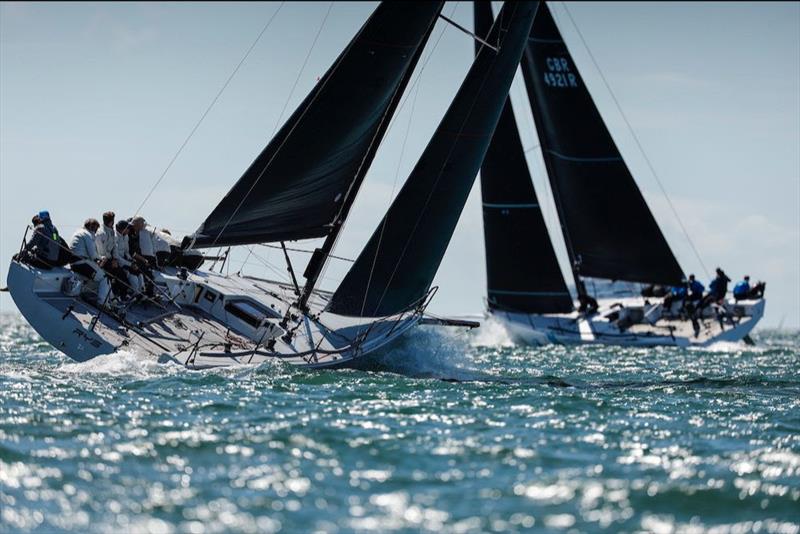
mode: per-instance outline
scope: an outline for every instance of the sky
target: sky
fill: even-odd
[[[0,7],[0,277],[4,285],[9,259],[18,250],[26,224],[39,209],[48,209],[62,234],[69,237],[87,217],[98,217],[109,208],[125,218],[136,211],[271,16],[275,17],[140,212],[153,224],[182,234],[194,231],[318,80],[376,6],[371,2],[263,3],[27,3],[1,2]],[[733,279],[746,274],[767,282],[767,310],[762,326],[800,328],[800,3],[704,3],[552,2],[550,7],[601,113],[684,270],[709,281],[570,18],[571,14],[708,270],[721,265]],[[336,249],[336,254],[355,259],[419,157],[472,63],[472,38],[439,20],[414,79],[371,168]],[[477,313],[483,309],[485,271],[479,194],[477,181],[435,280],[439,290],[430,310],[442,314]],[[564,269],[567,263],[520,73],[510,90],[532,174]],[[259,246],[233,252],[230,271],[285,279],[285,267],[279,251]],[[466,27],[473,27],[471,2],[447,2],[443,12]],[[334,289],[350,264],[334,260],[326,271],[322,287]],[[9,294],[0,292],[0,311],[16,310]],[[300,273],[309,255],[292,253]],[[297,242],[297,248],[313,249],[314,242]]]

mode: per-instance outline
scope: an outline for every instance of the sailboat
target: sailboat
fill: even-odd
[[[748,335],[764,314],[764,298],[726,302],[693,309],[678,299],[665,306],[661,299],[632,294],[607,298],[590,294],[586,286],[623,282],[671,287],[685,283],[685,276],[600,115],[546,3],[540,3],[521,65],[540,146],[571,268],[579,306],[575,304],[560,267],[531,178],[511,104],[508,98],[480,172],[486,258],[488,315],[503,324],[515,341],[533,344],[556,343],[596,343],[637,346],[662,345],[707,345],[720,341],[750,340]],[[475,31],[479,34],[492,26],[491,3],[475,1]]]
[[[315,368],[347,365],[391,343],[420,323],[477,327],[473,322],[433,318],[425,312],[435,293],[432,283],[483,159],[531,30],[536,2],[507,2],[416,166],[340,285],[332,293],[316,287],[351,207],[434,26],[441,16],[442,2],[384,2],[379,5],[334,63],[213,211],[181,245],[188,250],[279,242],[285,253],[287,241],[324,238],[304,269],[305,284],[299,284],[287,253],[286,260],[292,283],[209,270],[166,267],[152,276],[158,298],[131,303],[124,310],[112,310],[97,301],[92,285],[64,267],[42,269],[14,259],[9,269],[8,288],[21,313],[45,340],[74,360],[81,361],[122,350],[173,360],[192,368],[258,363],[276,358],[293,365]]]

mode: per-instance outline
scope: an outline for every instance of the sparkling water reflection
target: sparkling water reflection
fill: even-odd
[[[188,371],[174,364],[144,361],[131,354],[110,355],[77,365],[55,352],[15,316],[0,316],[0,531],[46,530],[159,532],[396,531],[511,531],[800,532],[800,334],[762,332],[756,348],[728,346],[705,350],[568,347],[527,348],[510,346],[490,328],[471,336],[427,331],[373,360],[365,370],[307,372],[276,363],[243,369]]]

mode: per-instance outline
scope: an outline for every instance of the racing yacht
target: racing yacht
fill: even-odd
[[[437,289],[431,285],[487,150],[529,34],[537,6],[536,2],[506,2],[465,78],[419,160],[366,245],[338,287],[329,293],[317,287],[321,272],[332,255],[337,238],[394,113],[439,17],[443,2],[382,2],[306,98],[194,233],[183,240],[183,250],[276,243],[315,238],[325,238],[306,265],[301,285],[286,254],[291,283],[184,267],[165,267],[153,273],[154,296],[113,309],[96,300],[97,287],[64,267],[40,269],[15,258],[8,273],[8,290],[22,314],[43,338],[72,359],[80,361],[122,350],[175,361],[192,368],[257,363],[274,359],[309,368],[344,366],[389,344],[420,323],[477,327],[477,323],[435,318],[425,312]]]
[[[600,115],[546,3],[540,3],[521,64],[523,76],[579,303],[577,307],[559,264],[530,175],[510,99],[506,103],[480,172],[487,274],[487,315],[503,324],[514,341],[533,344],[554,343],[574,344],[597,343],[632,346],[668,345],[705,346],[721,341],[750,341],[749,334],[764,314],[764,297],[737,301],[731,299],[701,307],[676,298],[668,307],[660,298],[642,296],[638,291],[605,296],[587,291],[599,285],[658,285],[670,288],[685,283],[685,276]],[[475,1],[475,30],[479,35],[492,25],[491,3]]]

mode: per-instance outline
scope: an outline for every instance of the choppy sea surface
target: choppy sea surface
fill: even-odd
[[[424,330],[375,359],[370,370],[303,371],[278,363],[245,368],[195,371],[122,353],[79,364],[54,351],[19,316],[1,315],[0,320],[0,532],[369,532],[411,531],[672,532],[762,532],[795,533],[800,531],[800,333],[760,332],[755,347],[728,345],[702,350],[587,347],[514,347],[491,325],[476,334]]]

